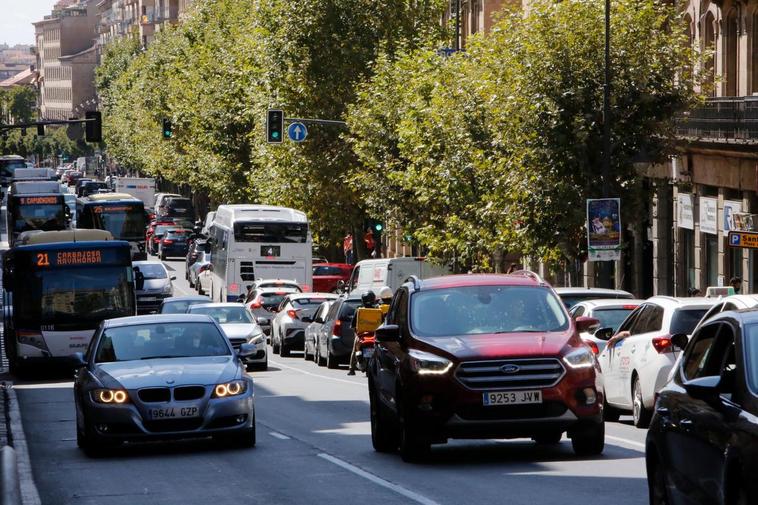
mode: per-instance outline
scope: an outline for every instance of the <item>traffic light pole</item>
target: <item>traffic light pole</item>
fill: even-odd
[[[347,123],[345,121],[333,120],[318,119],[308,118],[284,118],[284,121],[290,123],[295,122],[299,122],[307,124],[317,124],[333,126],[342,126],[347,127]]]
[[[26,123],[4,124],[0,123],[0,131],[15,129],[21,129],[34,128],[39,126],[56,125],[76,124],[92,122],[96,122],[98,119],[93,118],[91,119],[80,119],[58,120],[43,120]]]
[[[50,125],[56,125],[85,124],[85,140],[88,142],[98,143],[102,141],[102,117],[100,111],[87,111],[85,119],[49,120],[44,119],[32,122],[9,124],[4,124],[0,123],[0,132],[4,135],[8,130],[17,129],[25,130],[28,128],[37,128],[37,135],[44,135],[44,127]]]

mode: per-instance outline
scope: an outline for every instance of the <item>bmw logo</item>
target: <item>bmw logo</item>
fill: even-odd
[[[508,374],[512,374],[516,373],[520,371],[520,367],[514,364],[505,364],[500,368],[503,373]]]

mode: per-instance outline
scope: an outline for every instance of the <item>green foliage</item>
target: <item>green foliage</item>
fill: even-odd
[[[0,123],[8,121],[15,123],[22,123],[32,121],[36,107],[36,92],[33,87],[25,86],[15,86],[7,89],[0,89]]]

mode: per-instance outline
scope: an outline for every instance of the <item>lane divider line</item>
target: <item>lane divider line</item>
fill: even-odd
[[[326,453],[319,453],[317,456],[355,474],[380,486],[390,490],[415,502],[424,505],[439,505],[439,503],[424,496],[381,478],[343,460],[330,455]]]
[[[288,440],[292,439],[290,437],[277,432],[270,432],[269,434],[275,438],[282,440]]]
[[[625,444],[640,448],[643,451],[640,451],[644,453],[646,447],[644,443],[639,442],[619,437],[612,436],[606,434],[605,438],[611,440]]]
[[[363,388],[367,388],[366,384],[343,379],[340,379],[310,372],[294,367],[290,366],[274,360],[269,359],[269,362],[277,366],[312,376],[334,381],[353,385],[358,386]]]

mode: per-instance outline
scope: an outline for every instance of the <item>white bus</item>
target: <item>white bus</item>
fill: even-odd
[[[217,301],[236,301],[240,295],[245,294],[248,286],[258,279],[283,279],[296,281],[306,291],[312,289],[312,239],[306,215],[302,212],[287,208],[262,205],[220,205],[217,210],[209,230],[209,239],[211,246],[212,269],[211,298]]]

